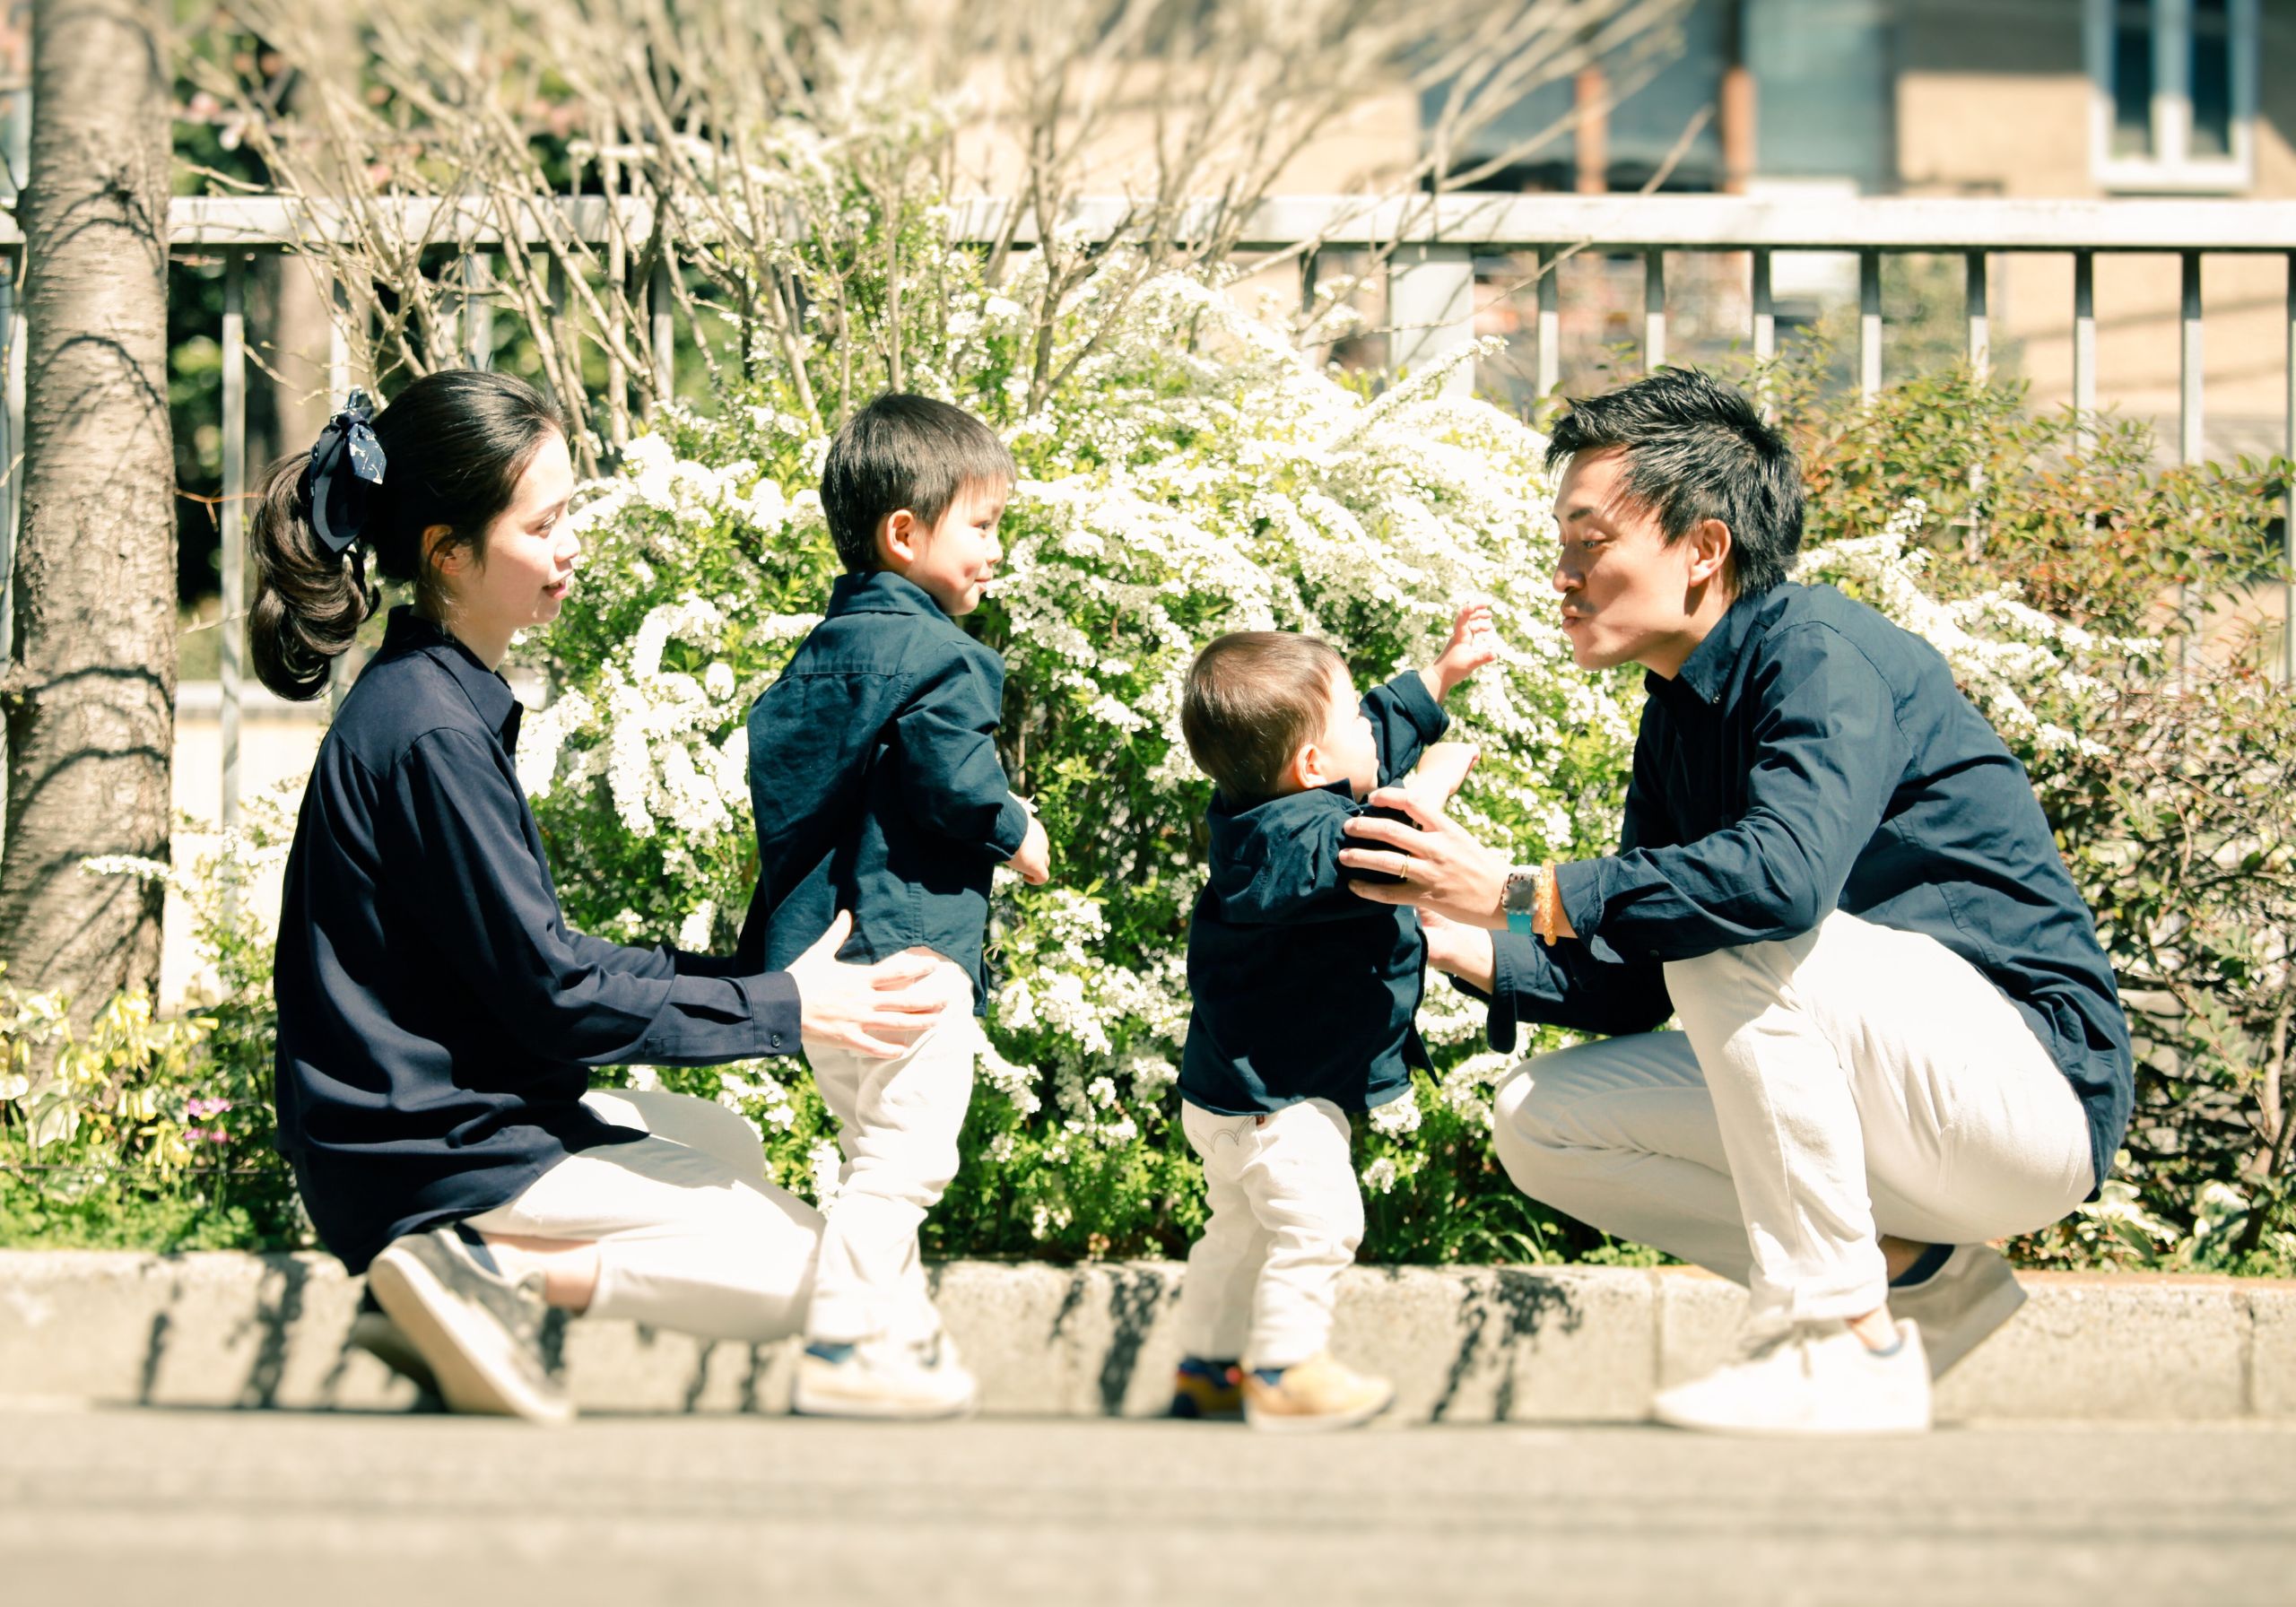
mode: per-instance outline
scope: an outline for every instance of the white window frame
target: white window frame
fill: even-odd
[[[2232,0],[2228,9],[2231,107],[2231,151],[2230,156],[2197,158],[2190,154],[2191,108],[2189,91],[2190,0],[2151,0],[2154,79],[2151,106],[2152,156],[2116,157],[2112,152],[2115,112],[2112,61],[2118,0],[2085,0],[2086,56],[2091,84],[2092,171],[2099,185],[2109,191],[2192,194],[2239,192],[2253,187],[2259,27],[2257,0]]]

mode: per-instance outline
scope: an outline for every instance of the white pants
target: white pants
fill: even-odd
[[[586,1094],[584,1103],[610,1123],[647,1131],[644,1140],[585,1150],[555,1164],[510,1203],[468,1219],[471,1227],[486,1233],[596,1244],[600,1272],[587,1316],[626,1319],[709,1338],[763,1342],[797,1332],[811,1296],[822,1218],[810,1204],[763,1179],[764,1157],[760,1139],[738,1114],[704,1099],[660,1091],[600,1090]]]
[[[828,1206],[816,1288],[805,1331],[813,1339],[845,1342],[885,1333],[922,1338],[939,1330],[920,1260],[918,1229],[956,1175],[960,1135],[970,1100],[980,1029],[970,1008],[973,995],[969,976],[944,960],[935,973],[952,1001],[937,1026],[920,1036],[900,1058],[880,1059],[806,1038],[804,1047],[823,1101],[837,1121],[842,1157],[839,1191]]]
[[[2077,1095],[2024,1020],[1979,971],[1931,938],[1834,913],[1810,934],[1666,964],[1665,976],[1683,1030],[1596,1041],[1526,1061],[1496,1095],[1496,1151],[1525,1193],[1607,1232],[1650,1245],[1748,1285],[1757,1324],[1860,1316],[1885,1303],[1886,1276],[1876,1233],[1931,1244],[1973,1244],[2039,1229],[2071,1212],[2093,1185],[2087,1128]]]
[[[1350,1149],[1349,1117],[1333,1102],[1317,1098],[1262,1116],[1221,1116],[1183,1100],[1183,1131],[1203,1163],[1211,1215],[1188,1256],[1177,1320],[1183,1355],[1268,1368],[1288,1367],[1322,1351],[1327,1344],[1339,1277],[1352,1259],[1364,1230],[1363,1205]]]

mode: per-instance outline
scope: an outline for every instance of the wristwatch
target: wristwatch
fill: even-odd
[[[1537,864],[1521,864],[1509,867],[1503,882],[1501,907],[1509,931],[1518,935],[1535,936],[1541,879],[1545,874],[1544,867]]]

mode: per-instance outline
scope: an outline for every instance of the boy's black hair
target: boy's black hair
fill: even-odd
[[[1345,662],[1330,643],[1289,631],[1237,631],[1217,638],[1201,651],[1192,666],[1184,689],[1181,719],[1183,736],[1193,758],[1231,804],[1255,804],[1277,795],[1293,758],[1322,732],[1335,673],[1345,673]]]
[[[1627,497],[1657,516],[1667,544],[1677,542],[1705,518],[1719,519],[1730,531],[1733,586],[1736,595],[1761,594],[1784,580],[1800,546],[1804,509],[1803,485],[1794,449],[1743,392],[1695,369],[1665,368],[1602,396],[1571,399],[1569,412],[1557,421],[1544,456],[1549,469],[1580,453],[1619,448],[1625,459],[1623,488]]]
[[[879,568],[875,534],[884,517],[905,508],[927,526],[936,524],[963,487],[976,482],[1011,484],[1017,475],[1010,452],[985,422],[952,404],[911,394],[887,392],[854,414],[834,438],[824,465],[822,485],[822,505],[836,549],[848,572],[865,573]]]

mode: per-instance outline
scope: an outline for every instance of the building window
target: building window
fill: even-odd
[[[2093,152],[2098,181],[2109,190],[2196,193],[2244,190],[2252,181],[2257,39],[2257,0],[2087,0],[2087,51],[2093,88]]]

